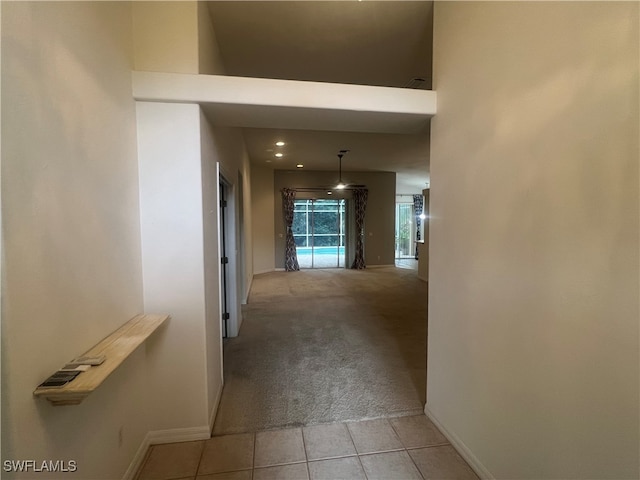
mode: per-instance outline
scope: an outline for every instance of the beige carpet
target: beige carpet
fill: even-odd
[[[417,279],[417,271],[392,267],[383,267],[357,271],[345,269],[305,270],[298,272],[277,272],[259,275],[254,278],[248,305],[243,308],[244,321],[238,337],[226,341],[224,349],[225,386],[214,428],[214,434],[246,432],[275,428],[421,413],[425,399],[426,367],[427,284]]]

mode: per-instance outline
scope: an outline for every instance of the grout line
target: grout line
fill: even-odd
[[[253,456],[252,461],[251,480],[255,479],[254,478],[255,472],[255,460],[256,452],[257,436],[257,432],[255,432],[251,435],[253,435]]]
[[[194,478],[196,478],[198,475],[203,457],[204,456],[205,446],[205,442],[207,441],[202,441],[202,449],[200,455],[199,461],[196,469]]]
[[[345,458],[349,458],[353,457],[358,456],[357,452],[352,454],[348,454],[331,456],[319,458],[309,459],[308,462],[317,462],[327,460],[333,460]]]
[[[450,446],[451,444],[447,442],[443,442],[445,443],[439,443],[421,446],[409,447],[404,448],[408,451],[411,450],[415,450],[427,448],[441,447],[444,446]]]
[[[363,464],[359,455],[356,456],[356,457],[364,475],[366,480],[370,479],[369,478]]]
[[[304,455],[305,455],[305,461],[307,473],[309,479],[311,478],[309,466],[309,461],[307,452],[306,447],[306,443],[304,437],[304,429],[301,427],[299,427],[302,439]]]
[[[359,454],[356,444],[355,446],[355,441],[353,437],[352,433],[349,427],[349,423],[345,422],[343,424],[345,425],[353,446],[357,456]]]
[[[409,453],[408,449],[405,449],[405,451],[410,460],[415,467],[421,477],[426,480],[425,476],[422,473],[422,472],[413,458]]]
[[[369,452],[358,454],[358,456],[368,456],[386,453],[390,453],[399,452],[406,450],[404,447],[400,447],[402,448],[393,449],[379,450],[380,451]]]
[[[407,448],[401,437],[391,421],[388,419],[387,418],[387,422],[390,426],[392,430],[396,436],[400,443],[403,447],[405,449]]]

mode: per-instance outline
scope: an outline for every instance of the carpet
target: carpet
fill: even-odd
[[[225,384],[214,428],[214,435],[279,428],[422,413],[425,401],[426,371],[427,284],[419,280],[415,270],[383,267],[363,270],[335,269],[266,273],[254,277],[248,304],[243,307],[244,320],[238,337],[226,340],[224,346],[224,366]]]

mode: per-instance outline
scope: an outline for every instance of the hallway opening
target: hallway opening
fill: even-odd
[[[294,213],[293,230],[299,264],[300,268],[341,268],[345,266],[346,214],[346,199],[299,199],[294,202]]]
[[[361,270],[341,269],[309,269],[296,272],[272,272],[254,277],[248,304],[243,307],[244,320],[238,337],[226,340],[224,350],[225,384],[213,431],[214,435],[257,431],[267,429],[384,417],[422,414],[425,402],[426,374],[427,285],[417,278],[416,270],[388,267]]]

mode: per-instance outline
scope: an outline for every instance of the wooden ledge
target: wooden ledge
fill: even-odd
[[[33,392],[34,396],[45,398],[55,406],[79,404],[92,392],[141,344],[164,322],[168,319],[170,315],[140,314],[130,320],[82,355],[87,357],[106,356],[105,360],[101,365],[93,366],[88,370],[79,374],[74,380],[61,387],[39,387]]]

